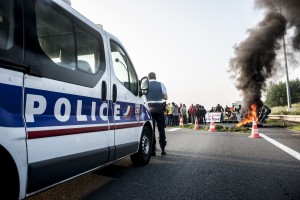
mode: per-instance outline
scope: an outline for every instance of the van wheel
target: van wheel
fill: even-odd
[[[14,173],[15,167],[12,163],[8,156],[5,154],[1,154],[0,152],[0,193],[1,197],[9,199],[18,199],[19,194],[19,190],[17,173]]]
[[[151,157],[152,147],[151,133],[148,127],[145,126],[143,129],[140,143],[138,152],[130,156],[131,158],[132,163],[136,166],[143,166],[148,164],[150,160]]]

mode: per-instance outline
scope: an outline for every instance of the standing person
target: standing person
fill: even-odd
[[[191,123],[191,116],[190,109],[187,109],[187,115],[188,113],[187,117],[188,115],[187,122],[187,123]]]
[[[183,124],[187,124],[187,111],[186,106],[187,105],[183,104],[180,110],[180,113],[183,119]]]
[[[195,122],[196,112],[197,114],[196,108],[192,103],[191,106],[190,106],[188,111],[191,116],[191,123],[194,124]]]
[[[173,114],[174,110],[173,105],[173,101],[172,104],[168,103],[168,126],[172,126],[173,124]]]
[[[196,116],[199,124],[203,123],[202,122],[201,113],[201,105],[197,104],[196,105]]]
[[[217,104],[215,111],[216,112],[220,112],[221,114],[221,119],[220,119],[222,123],[223,119],[223,114],[224,110],[222,106],[219,104]]]
[[[203,105],[202,107],[201,105],[201,115],[202,123],[205,124],[206,124],[206,115],[207,111],[206,110]]]
[[[173,107],[174,111],[173,116],[174,125],[177,126],[179,125],[179,117],[178,106],[175,102],[173,105]]]
[[[178,106],[179,117],[182,117],[180,110],[181,110],[182,104],[181,102],[179,108]]]
[[[219,104],[217,104],[215,111],[216,112],[221,112],[221,114],[224,110],[223,107]]]
[[[167,90],[163,83],[156,81],[156,75],[153,71],[148,74],[149,82],[149,91],[147,95],[146,95],[150,113],[151,113],[153,121],[153,132],[154,132],[152,148],[152,155],[156,157],[156,145],[155,128],[155,124],[156,122],[159,133],[159,142],[162,152],[161,150],[161,155],[166,155],[165,147],[167,143],[166,139],[165,130],[164,108],[163,100],[167,100],[168,99]]]
[[[229,119],[232,113],[233,113],[230,108],[226,105],[225,110],[225,114]]]
[[[164,103],[164,111],[165,125],[165,129],[167,127],[168,123],[168,106],[166,101],[164,101],[163,105]]]

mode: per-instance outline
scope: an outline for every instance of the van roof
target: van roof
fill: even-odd
[[[100,31],[108,32],[104,30],[102,25],[100,24],[96,24],[94,23],[79,12],[75,9],[69,5],[69,4],[62,0],[51,0],[64,9],[76,17],[81,20],[88,25],[96,30],[102,32]]]

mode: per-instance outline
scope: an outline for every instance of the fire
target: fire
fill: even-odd
[[[254,119],[257,123],[258,118],[257,115],[257,106],[254,102],[250,107],[247,112],[247,116],[242,120],[244,121],[239,122],[237,125],[237,127],[239,127],[243,125],[248,123],[253,122]]]

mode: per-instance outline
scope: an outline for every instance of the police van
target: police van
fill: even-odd
[[[62,0],[1,0],[0,7],[0,198],[13,199],[24,199],[46,189],[71,179],[105,166],[130,155],[133,165],[147,165],[151,157],[152,129],[152,119],[147,107],[145,95],[148,91],[149,83],[147,77],[139,79],[127,52],[118,39],[90,21],[73,9]]]

